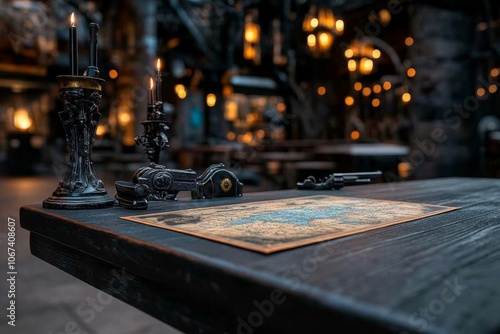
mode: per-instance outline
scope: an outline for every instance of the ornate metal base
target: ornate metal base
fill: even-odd
[[[84,194],[64,196],[60,196],[54,195],[46,199],[43,203],[43,208],[60,209],[93,209],[109,207],[114,205],[115,201],[114,199],[105,193],[101,194]]]

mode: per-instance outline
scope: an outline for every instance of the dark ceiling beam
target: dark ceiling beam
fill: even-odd
[[[188,13],[188,12],[181,3],[184,1],[174,0],[170,0],[170,4],[176,13],[176,14],[183,23],[190,33],[195,40],[197,44],[200,49],[207,57],[211,63],[217,62],[218,58],[216,54],[210,46],[210,42],[208,36],[201,30],[199,28]]]

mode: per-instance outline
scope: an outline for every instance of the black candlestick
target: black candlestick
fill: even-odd
[[[157,99],[156,104],[153,97],[153,80],[151,77],[150,82],[150,87],[148,91],[147,119],[140,123],[144,126],[144,131],[142,135],[135,138],[137,144],[145,147],[144,150],[147,154],[150,162],[158,164],[160,159],[160,153],[162,149],[169,146],[169,143],[167,135],[169,128],[165,119],[165,113],[163,109],[163,103],[157,95]],[[158,74],[157,76],[157,89],[158,87]]]
[[[69,52],[70,74],[73,75],[78,75],[78,48],[77,29],[75,25],[74,13],[72,13],[71,18],[71,25],[69,28],[69,40],[70,48]]]
[[[61,209],[88,209],[108,207],[114,205],[114,199],[108,196],[102,181],[96,177],[91,157],[93,140],[100,116],[98,105],[100,101],[103,80],[98,78],[91,78],[84,76],[58,76],[60,95],[64,102],[64,109],[59,114],[70,150],[70,158],[69,167],[52,196],[46,199],[43,203],[44,208]]]
[[[89,38],[90,42],[89,51],[89,65],[85,75],[92,77],[99,77],[99,70],[97,66],[98,52],[97,53],[98,45],[98,34],[99,28],[98,24],[94,23],[90,23],[89,28]]]

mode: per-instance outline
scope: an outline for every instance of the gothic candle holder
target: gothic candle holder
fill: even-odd
[[[136,137],[136,143],[144,147],[144,150],[148,157],[151,163],[159,164],[160,158],[160,152],[165,148],[169,146],[169,143],[167,135],[169,128],[165,119],[165,114],[163,110],[163,102],[159,101],[154,104],[148,104],[147,120],[141,122],[144,128],[143,135]]]
[[[57,77],[59,84],[60,96],[64,102],[64,110],[59,113],[67,142],[70,148],[70,158],[69,167],[53,194],[43,202],[43,207],[55,209],[91,209],[107,207],[114,205],[114,199],[108,195],[101,180],[97,178],[91,158],[92,144],[98,122],[101,116],[97,109],[102,97],[101,93],[103,80],[98,78],[86,76],[75,76],[65,75]]]

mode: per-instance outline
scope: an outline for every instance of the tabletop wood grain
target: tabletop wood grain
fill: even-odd
[[[267,255],[171,231],[122,220],[117,217],[138,213],[117,207],[81,211],[43,209],[39,204],[23,206],[20,211],[21,226],[31,232],[31,251],[34,255],[154,316],[187,333],[317,333],[327,331],[386,333],[500,333],[500,179],[444,178],[346,187],[339,191],[314,191],[292,190],[245,194],[240,198],[197,200],[182,198],[175,202],[153,202],[145,213],[149,213],[253,201],[261,201],[317,194],[395,200],[460,207],[455,211],[325,242]]]

